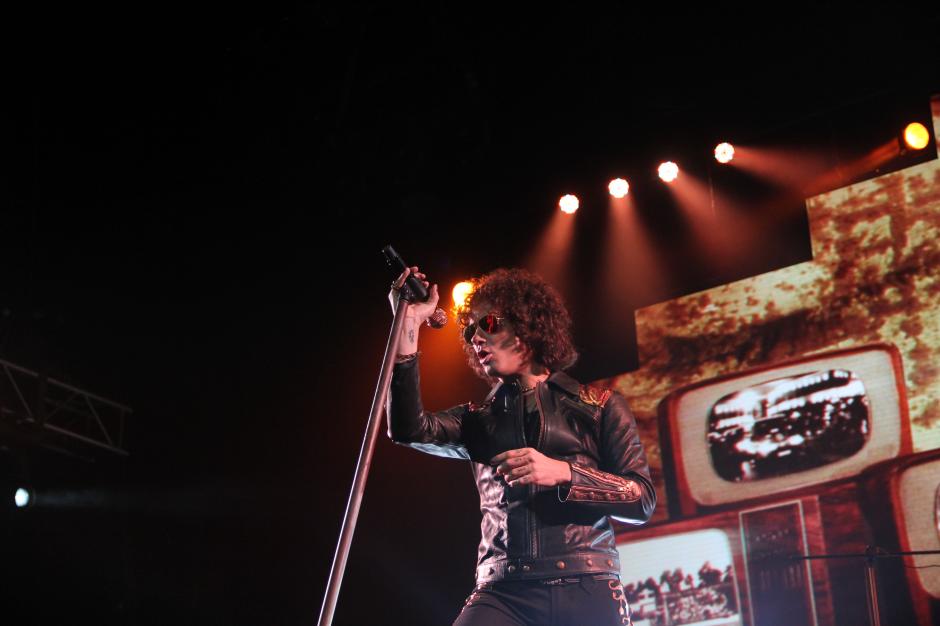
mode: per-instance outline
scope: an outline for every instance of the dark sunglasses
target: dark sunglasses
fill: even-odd
[[[502,321],[504,318],[493,313],[484,316],[475,322],[468,324],[463,331],[463,337],[468,344],[471,343],[472,339],[478,327],[486,333],[491,334],[499,332],[503,327]]]

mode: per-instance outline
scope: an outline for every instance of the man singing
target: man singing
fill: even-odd
[[[482,518],[475,587],[454,624],[460,626],[547,625],[630,625],[629,611],[620,582],[620,564],[610,517],[631,524],[646,523],[655,508],[656,498],[635,420],[624,396],[615,391],[582,385],[564,372],[577,358],[570,333],[571,319],[558,293],[538,276],[522,269],[499,269],[481,277],[457,317],[471,369],[494,386],[482,404],[466,403],[437,413],[423,410],[419,386],[418,329],[435,311],[439,297],[437,285],[431,286],[428,302],[408,304],[389,396],[389,436],[395,441],[434,455],[470,460],[480,499]],[[394,309],[406,278],[411,273],[428,285],[418,267],[411,267],[394,282],[389,296]]]

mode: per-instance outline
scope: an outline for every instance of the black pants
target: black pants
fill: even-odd
[[[519,581],[479,584],[467,599],[461,613],[452,626],[622,626],[631,624],[628,608],[619,579],[609,575],[586,575],[577,577],[556,579],[544,581]]]

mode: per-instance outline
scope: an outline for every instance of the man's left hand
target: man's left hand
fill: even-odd
[[[558,485],[571,484],[571,470],[568,463],[549,458],[532,448],[522,448],[507,451],[493,457],[490,461],[491,465],[496,465],[496,471],[505,478],[509,486],[532,484],[549,487]]]

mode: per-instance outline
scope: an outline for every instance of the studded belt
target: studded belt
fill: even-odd
[[[620,559],[614,555],[586,554],[582,553],[557,557],[508,559],[483,563],[477,568],[476,577],[477,584],[496,581],[511,580],[532,580],[584,574],[605,573],[620,574]]]

